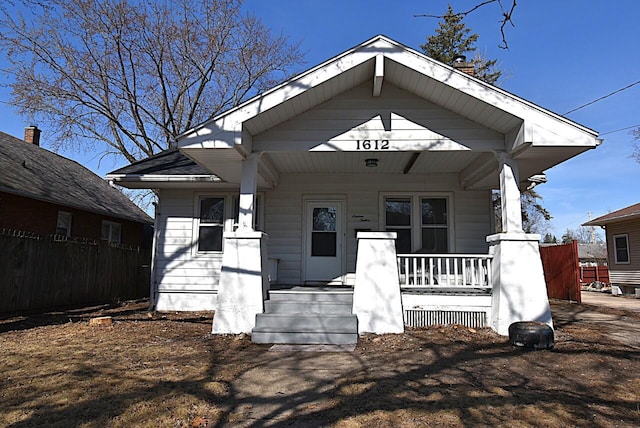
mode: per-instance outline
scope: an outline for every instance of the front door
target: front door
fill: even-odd
[[[305,212],[305,283],[342,283],[343,247],[343,201],[336,200],[324,201],[307,201]]]

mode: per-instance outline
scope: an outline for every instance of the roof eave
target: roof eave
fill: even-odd
[[[640,213],[633,213],[625,215],[617,216],[604,219],[594,219],[581,225],[586,226],[605,226],[612,223],[616,223],[624,221],[631,220],[638,218],[640,219]]]
[[[148,219],[139,218],[135,216],[124,215],[104,210],[100,210],[92,209],[82,205],[65,202],[51,198],[49,198],[33,193],[26,192],[4,187],[0,187],[0,191],[44,202],[49,203],[63,207],[71,208],[104,216],[140,223],[153,224],[153,219],[147,215]]]

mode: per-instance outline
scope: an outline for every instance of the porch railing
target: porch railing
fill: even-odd
[[[463,254],[399,254],[397,258],[400,278],[400,286],[404,289],[480,289],[489,290],[492,288],[491,265],[493,255]]]

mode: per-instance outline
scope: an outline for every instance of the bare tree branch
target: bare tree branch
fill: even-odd
[[[46,128],[54,147],[86,148],[97,142],[104,146],[105,155],[117,154],[132,162],[151,155],[166,148],[179,134],[260,92],[266,84],[289,77],[303,61],[297,44],[291,45],[286,37],[272,33],[259,19],[241,13],[241,0],[166,0],[159,2],[128,0],[15,0],[16,5],[5,3],[0,6],[0,50],[6,52],[10,66],[4,72],[9,79],[13,94],[10,103],[31,120]]]
[[[468,10],[463,12],[457,12],[455,16],[464,17],[485,6],[490,4],[497,3],[501,10],[500,30],[502,38],[502,43],[498,46],[504,49],[508,49],[508,44],[504,30],[506,25],[509,23],[512,27],[516,27],[512,20],[513,13],[517,5],[517,0],[510,0],[511,4],[508,10],[504,7],[502,0],[486,0],[477,4]],[[413,17],[421,17],[441,19],[445,17],[445,15],[424,14],[414,14]]]

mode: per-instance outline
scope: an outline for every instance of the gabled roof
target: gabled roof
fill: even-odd
[[[383,35],[378,35],[271,89],[185,132],[177,137],[180,147],[194,143],[203,143],[208,147],[215,147],[216,136],[230,137],[225,130],[271,110],[302,95],[312,92],[308,100],[299,99],[297,105],[291,105],[278,112],[280,122],[285,121],[369,79],[374,75],[428,99],[437,98],[440,105],[479,123],[492,122],[499,132],[507,133],[516,122],[499,120],[494,116],[500,111],[511,115],[511,119],[517,121],[523,114],[536,112],[596,136],[596,132],[508,92],[440,62]],[[379,56],[385,57],[382,75],[378,76],[376,65],[372,60]],[[253,134],[266,130],[268,124],[256,124],[248,130]],[[341,80],[338,85],[325,85],[330,81],[337,78]],[[235,135],[227,143],[237,141],[240,135]],[[433,91],[439,92],[440,98],[432,96]],[[441,94],[450,87],[453,92]]]
[[[152,219],[123,194],[104,180],[80,164],[33,144],[27,143],[4,132],[0,132],[0,191],[113,217],[144,223],[152,223]]]
[[[635,204],[610,213],[592,220],[583,224],[583,226],[603,226],[612,223],[629,220],[633,219],[640,218],[640,203]]]
[[[496,153],[506,152],[518,160],[521,182],[598,145],[597,132],[440,62],[384,36],[379,35],[322,63],[178,136],[177,141],[179,150],[228,185],[241,183],[241,162],[251,153],[260,153],[258,185],[268,187],[277,184],[279,174],[312,173],[414,174],[443,173],[457,174],[464,188],[488,189],[499,187]],[[354,149],[357,134],[362,139],[392,141],[392,149],[377,153],[381,158],[380,167],[374,170],[361,168],[366,152]],[[345,110],[352,106],[360,110],[360,114],[344,117],[324,119],[336,123],[334,128],[304,128],[305,123],[318,122],[324,111],[334,109],[338,104]],[[124,174],[116,181],[129,187],[141,178]],[[434,112],[428,117],[418,116],[424,111]],[[436,115],[441,120],[437,124],[432,120]]]

